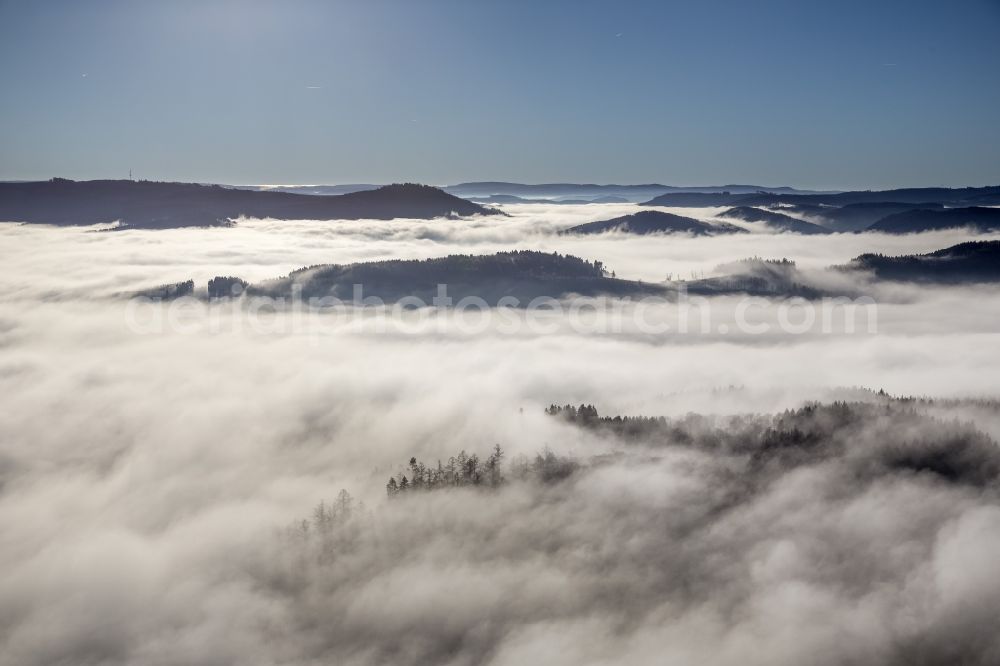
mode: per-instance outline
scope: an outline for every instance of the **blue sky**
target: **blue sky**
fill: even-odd
[[[437,184],[482,180],[703,184],[746,183],[830,188],[1000,184],[1000,3],[995,0],[848,2],[564,2],[406,1],[314,2],[135,1],[0,2],[0,179],[125,177],[131,167],[139,178],[236,183],[323,183],[417,181]]]

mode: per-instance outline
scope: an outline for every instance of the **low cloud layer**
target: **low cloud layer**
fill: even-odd
[[[481,254],[512,249],[534,249],[574,254],[589,260],[599,259],[622,278],[662,281],[669,275],[679,279],[711,274],[721,264],[753,256],[794,259],[801,268],[812,269],[843,263],[867,251],[893,255],[927,252],[970,240],[999,238],[998,234],[971,236],[961,229],[912,235],[835,234],[824,237],[763,233],[763,226],[744,223],[759,233],[712,237],[667,236],[635,238],[627,235],[557,236],[554,231],[579,224],[629,214],[643,208],[633,205],[608,204],[572,206],[506,205],[509,216],[448,220],[342,221],[338,222],[243,220],[234,228],[149,231],[95,232],[89,228],[58,228],[39,225],[0,224],[0,255],[5,267],[4,293],[8,296],[53,297],[66,293],[87,296],[102,295],[191,278],[202,284],[215,275],[234,274],[251,281],[273,278],[308,265],[402,258],[428,258],[456,253]],[[663,208],[668,212],[707,219],[723,209]]]
[[[611,437],[562,424],[541,411],[551,402],[596,403],[604,414],[772,413],[813,400],[871,398],[853,387],[883,388],[897,394],[979,397],[995,392],[997,294],[982,288],[907,289],[879,307],[879,333],[644,335],[627,327],[615,334],[587,335],[561,325],[551,334],[484,332],[471,336],[427,326],[375,335],[362,321],[346,321],[319,339],[288,329],[136,333],[127,326],[126,303],[104,297],[148,285],[229,274],[260,281],[309,264],[538,248],[603,260],[621,276],[657,280],[752,255],[788,256],[808,268],[840,263],[867,250],[896,254],[933,250],[969,239],[958,231],[910,236],[842,235],[816,237],[752,234],[729,238],[564,238],[548,231],[635,210],[629,206],[508,206],[513,217],[465,221],[336,223],[245,221],[233,229],[100,233],[0,224],[0,389],[5,397],[0,425],[0,658],[2,663],[496,663],[608,664],[993,663],[1000,659],[991,626],[1000,598],[995,564],[1000,558],[998,489],[900,473],[859,482],[840,459],[783,469],[760,491],[731,507],[725,497],[745,462],[692,449],[626,449]],[[616,450],[624,454],[554,487],[512,483],[496,493],[455,490],[386,503],[383,484],[412,456],[434,461],[464,449],[484,454],[498,442],[513,456],[546,448],[585,461]],[[283,529],[344,487],[368,508],[338,531],[332,556],[290,540]],[[964,404],[921,409],[944,419],[960,418],[997,440],[1000,424],[993,406]],[[725,318],[737,303],[713,298],[713,312]]]

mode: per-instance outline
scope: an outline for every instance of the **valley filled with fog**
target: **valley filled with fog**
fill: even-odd
[[[427,220],[238,220],[233,227],[144,230],[0,223],[0,663],[689,664],[998,663],[1000,644],[992,628],[1000,601],[1000,404],[997,399],[999,294],[994,285],[878,283],[823,272],[865,253],[912,256],[1000,235],[952,229],[913,234],[776,234],[757,223],[732,221],[750,233],[710,236],[558,235],[567,227],[637,212],[635,204],[510,204],[499,215]],[[637,316],[635,304],[601,302],[587,312],[589,327],[563,313],[501,313],[402,310],[386,322],[370,310],[312,314],[280,306],[248,314],[250,299],[151,302],[136,308],[130,293],[191,279],[199,290],[215,275],[262,282],[307,266],[519,250],[555,252],[600,262],[619,279],[656,283],[715,277],[722,266],[751,257],[793,260],[801,272],[863,289],[875,302],[876,319],[791,330],[779,319],[801,320],[803,304],[763,297],[750,314],[761,333],[736,326],[744,297],[730,293],[705,298],[710,325],[682,332],[675,303],[656,303]],[[387,495],[389,477],[414,479],[411,457],[433,469],[463,452],[485,462],[496,444],[503,450],[502,481],[442,481],[447,475],[418,471],[423,489]],[[600,416],[666,417],[659,425],[625,433],[619,423],[545,412],[552,405],[593,405]],[[660,209],[712,220],[722,208]]]

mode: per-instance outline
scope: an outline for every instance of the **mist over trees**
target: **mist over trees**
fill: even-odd
[[[554,2],[0,1],[0,490],[0,666],[1000,666],[1000,2]]]
[[[548,415],[581,427],[608,433],[625,442],[650,446],[685,446],[729,456],[746,456],[751,468],[778,467],[784,471],[793,466],[815,464],[830,459],[849,459],[859,476],[898,473],[922,474],[943,481],[981,486],[995,485],[1000,477],[1000,445],[970,422],[946,421],[926,414],[909,400],[888,400],[883,403],[841,402],[814,404],[772,415],[744,415],[724,419],[691,413],[682,419],[636,416],[600,417],[593,405],[567,406],[552,405],[545,410]]]
[[[468,454],[463,450],[443,463],[439,459],[435,466],[426,465],[415,458],[410,459],[408,470],[391,477],[386,485],[386,493],[391,500],[404,494],[426,491],[469,487],[483,489],[495,489],[508,482],[508,477],[517,481],[533,480],[545,483],[553,483],[567,478],[580,467],[577,461],[569,457],[559,456],[547,447],[531,457],[520,455],[509,461],[500,445],[496,444],[488,456],[482,459],[476,454]]]
[[[443,463],[438,459],[436,466],[429,466],[413,457],[409,460],[408,473],[402,471],[395,477],[391,477],[386,486],[387,495],[391,498],[397,497],[400,493],[427,491],[438,489],[468,486],[495,488],[505,482],[502,469],[504,453],[498,443],[482,462],[477,454],[468,454],[463,450]]]
[[[510,461],[498,444],[486,458],[463,452],[430,466],[412,457],[404,470],[389,479],[387,500],[370,511],[347,511],[323,502],[281,541],[281,555],[271,566],[269,589],[293,607],[295,628],[324,657],[364,654],[364,660],[415,664],[458,659],[460,663],[509,663],[555,627],[564,632],[584,613],[582,631],[602,631],[596,645],[632,664],[694,656],[699,663],[746,664],[743,637],[750,631],[764,657],[748,663],[794,663],[799,656],[819,654],[818,664],[834,664],[843,659],[891,664],[989,663],[1000,645],[986,629],[994,621],[988,600],[1000,599],[1000,588],[987,580],[994,567],[978,556],[959,554],[977,530],[1000,527],[1000,448],[972,423],[930,413],[958,413],[969,407],[997,414],[996,402],[894,398],[879,392],[866,401],[818,403],[774,413],[722,417],[692,413],[681,418],[600,415],[595,405],[550,405],[544,412],[555,422],[601,442],[606,452],[566,459],[549,450]],[[980,605],[954,605],[933,592],[945,557],[965,559],[961,585],[984,585]],[[407,612],[348,602],[352,595],[369,596],[386,584]],[[453,564],[450,575],[428,581],[414,576],[431,562]],[[589,663],[586,644],[568,647],[555,663]],[[604,635],[606,621],[627,618],[619,640]],[[543,470],[568,467],[573,471],[552,484]],[[788,603],[818,612],[786,614]],[[312,599],[307,590],[320,588],[332,597]],[[850,622],[863,607],[870,621]],[[1000,555],[1000,541],[992,540],[988,553]],[[390,617],[389,626],[370,622],[375,616]],[[717,640],[703,641],[704,631],[712,631]]]
[[[172,300],[193,295],[195,286],[193,280],[187,280],[181,282],[166,284],[146,289],[130,294],[130,296],[146,298],[156,301]]]

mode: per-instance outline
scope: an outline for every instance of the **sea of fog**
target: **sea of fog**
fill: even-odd
[[[1000,510],[995,489],[899,478],[863,485],[830,466],[795,467],[726,512],[711,510],[732,479],[732,469],[705,452],[621,453],[608,437],[568,425],[543,413],[549,403],[593,403],[602,414],[660,415],[770,413],[817,401],[867,399],[865,389],[948,398],[995,397],[1000,373],[1000,293],[985,287],[894,288],[879,293],[877,330],[746,333],[739,330],[652,334],[625,322],[616,330],[579,330],[555,318],[543,329],[462,328],[419,320],[379,330],[360,314],[318,328],[297,326],[291,312],[272,312],[265,327],[248,327],[230,303],[191,310],[180,325],[137,331],[124,293],[164,283],[226,275],[261,281],[307,265],[536,249],[600,260],[619,277],[651,281],[713,274],[719,264],[751,256],[792,259],[810,270],[843,263],[864,252],[919,254],[974,239],[966,233],[774,235],[748,223],[751,234],[709,237],[557,236],[560,228],[634,212],[636,205],[506,205],[507,218],[341,222],[241,220],[234,228],[123,232],[0,223],[0,663],[7,664],[427,664],[685,664],[1000,663],[993,623],[1000,604]],[[580,461],[613,453],[611,460],[551,488],[514,483],[488,493],[464,489],[387,502],[384,483],[413,457],[434,462],[464,450],[484,456],[496,443],[512,457],[548,450]],[[321,552],[301,545],[286,530],[343,489],[355,497],[355,516]],[[969,407],[948,414],[1000,439],[997,412]],[[739,298],[712,298],[713,318],[728,319]],[[678,209],[671,212],[710,218],[715,209]]]

